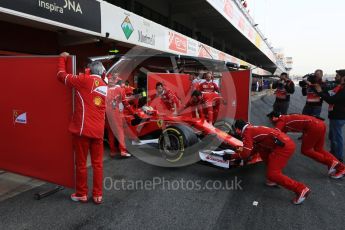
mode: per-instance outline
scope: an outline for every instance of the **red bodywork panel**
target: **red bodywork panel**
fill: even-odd
[[[215,135],[223,142],[235,148],[242,146],[242,142],[228,134],[208,123],[206,120],[202,119],[191,118],[190,116],[178,116],[176,117],[172,116],[160,115],[156,113],[151,116],[147,115],[141,118],[146,118],[150,120],[143,122],[138,125],[134,126],[131,125],[131,121],[135,118],[131,115],[127,115],[125,118],[127,122],[127,126],[129,127],[126,132],[127,136],[137,137],[141,137],[157,131],[162,129],[162,127],[167,127],[176,124],[184,124],[192,128],[197,132],[201,132],[205,135],[211,135],[209,134]]]

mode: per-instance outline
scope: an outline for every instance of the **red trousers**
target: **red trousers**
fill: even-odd
[[[110,122],[110,129],[108,129],[108,132],[110,144],[111,145],[115,146],[114,139],[114,135],[115,136],[118,142],[120,151],[121,154],[127,152],[125,141],[124,129],[123,125],[124,125],[123,113],[121,112],[117,109],[115,109],[113,115],[112,119]],[[115,151],[115,147],[114,146],[114,149]],[[111,142],[110,140],[111,138]]]
[[[213,124],[214,123],[215,123],[218,116],[219,110],[219,104],[215,104],[217,105],[208,106],[203,109],[204,114],[207,118],[207,120],[208,122]]]
[[[108,129],[107,127],[107,131],[108,137],[109,145],[111,153],[110,155],[114,155],[117,151],[117,148],[115,144],[115,137],[111,128],[110,126]]]
[[[103,180],[103,140],[101,139],[90,138],[82,136],[73,135],[73,143],[75,152],[76,174],[76,192],[78,196],[83,196],[88,194],[87,175],[88,175],[87,168],[87,157],[90,150],[92,168],[93,170],[93,193],[92,191],[93,196],[102,196]]]
[[[112,156],[117,152],[117,148],[115,144],[115,137],[110,126],[107,118],[106,117],[105,126],[107,133],[108,141],[110,149],[110,155]]]
[[[207,121],[212,124],[214,119],[214,115],[213,108],[212,106],[207,106],[209,107],[204,108],[204,114],[207,115]]]
[[[307,131],[303,133],[301,151],[301,153],[317,161],[317,162],[321,163],[330,167],[334,161],[339,162],[333,155],[324,149],[325,139],[326,128],[325,124],[321,121],[320,122],[316,124],[314,123],[308,127]]]
[[[276,183],[281,186],[296,193],[300,193],[306,186],[303,184],[294,180],[283,174],[283,169],[284,169],[295,150],[295,145],[293,141],[285,141],[285,147],[277,147],[271,152],[260,152],[261,157],[267,165],[266,168],[266,178],[271,181]]]

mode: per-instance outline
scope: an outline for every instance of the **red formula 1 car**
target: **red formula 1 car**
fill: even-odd
[[[150,143],[155,147],[153,154],[160,153],[161,158],[170,163],[170,166],[177,165],[185,159],[193,157],[220,167],[227,168],[234,166],[239,166],[244,164],[255,163],[262,160],[258,155],[254,156],[246,162],[225,160],[224,155],[233,154],[235,149],[242,146],[242,142],[231,135],[233,119],[225,117],[224,112],[221,120],[217,115],[221,107],[231,105],[233,108],[237,102],[224,100],[221,94],[207,94],[207,106],[212,106],[213,110],[216,114],[212,122],[207,122],[207,109],[205,112],[206,116],[202,118],[193,117],[191,111],[179,114],[174,116],[173,113],[158,111],[146,103],[141,104],[138,99],[134,104],[135,114],[124,113],[124,117],[125,135],[128,142],[127,146],[134,155]],[[158,60],[154,58],[139,63],[133,71],[132,67],[136,65],[132,58],[127,57],[123,57],[110,68],[107,75],[118,74],[124,79],[128,79],[135,84],[137,89],[141,88],[140,95],[143,91],[148,98],[150,92],[150,86],[154,91],[154,87],[157,82],[164,81],[170,76],[161,75],[162,70],[157,70],[158,62],[163,69],[168,69],[165,63],[166,59],[171,60],[171,58],[163,58],[159,55]],[[190,99],[191,92],[185,89],[186,94],[178,95],[183,104]],[[143,66],[145,70],[151,70],[143,74],[138,72]],[[148,75],[155,71],[159,73],[153,75],[150,83]],[[179,77],[188,77],[176,74],[177,82],[181,81]],[[182,89],[188,82],[184,82],[181,86],[175,88]],[[108,115],[113,113],[107,111],[108,119],[113,119]],[[228,71],[226,66],[220,71]],[[189,64],[189,58],[183,62]],[[215,63],[210,64],[215,69]],[[218,65],[224,65],[224,63],[216,63]],[[176,81],[170,77],[171,82]],[[222,68],[217,66],[218,70]]]
[[[193,155],[197,155],[201,160],[223,168],[228,168],[245,164],[255,163],[261,160],[259,156],[254,156],[248,162],[224,160],[224,155],[233,154],[235,149],[242,146],[242,142],[231,135],[231,119],[223,119],[218,121],[213,125],[209,123],[204,119],[193,118],[190,116],[173,116],[160,114],[152,108],[144,105],[143,108],[137,110],[136,114],[140,116],[140,120],[129,114],[125,115],[126,127],[125,131],[127,139],[132,141],[132,145],[134,145],[138,148],[144,148],[141,144],[148,143],[155,143],[158,148],[161,155],[165,160],[171,163],[179,162],[184,158]]]

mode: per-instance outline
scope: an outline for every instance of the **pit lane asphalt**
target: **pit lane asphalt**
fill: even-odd
[[[237,229],[344,229],[345,197],[345,179],[333,180],[327,177],[325,167],[301,155],[299,150],[300,145],[297,139],[298,135],[292,135],[298,144],[296,152],[285,170],[286,174],[308,185],[311,189],[312,193],[302,206],[293,206],[290,201],[293,197],[292,193],[281,188],[269,188],[264,186],[264,165],[260,164],[248,166],[239,169],[225,170],[198,164],[180,168],[161,168],[144,163],[136,159],[118,160],[108,160],[104,162],[104,174],[114,179],[137,180],[152,180],[156,177],[160,177],[170,181],[183,179],[197,181],[203,184],[210,180],[214,181],[218,180],[223,182],[237,178],[242,181],[243,190],[228,191],[224,190],[166,190],[167,186],[162,183],[154,190],[149,191],[141,190],[128,191],[120,190],[105,191],[104,197],[105,203],[99,206],[95,206],[90,202],[86,204],[75,203],[69,200],[69,196],[72,191],[67,189],[39,201],[33,200],[33,193],[53,187],[49,183],[0,202],[0,229]],[[273,96],[267,96],[253,102],[252,107],[251,119],[254,124],[268,124],[265,114],[271,111],[273,100]],[[289,112],[301,112],[305,99],[301,97],[298,89],[291,101]],[[326,105],[324,105],[323,116],[327,116]],[[253,205],[254,200],[258,202],[257,206]]]

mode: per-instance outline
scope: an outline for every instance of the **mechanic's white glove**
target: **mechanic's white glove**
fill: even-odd
[[[63,52],[59,55],[62,57],[65,57],[69,56],[69,53],[67,52]]]

